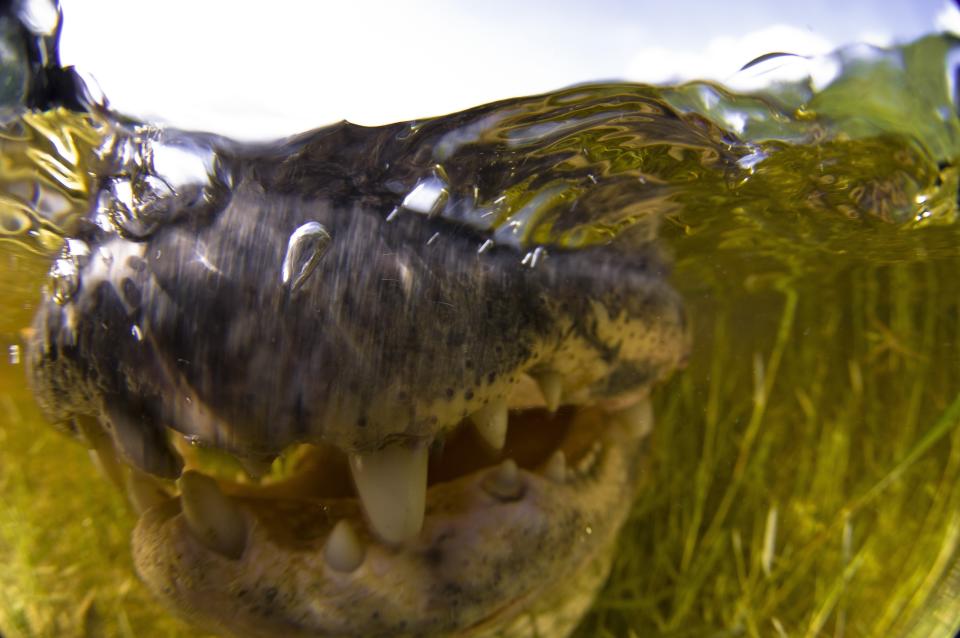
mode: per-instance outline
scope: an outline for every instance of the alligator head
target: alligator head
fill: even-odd
[[[180,614],[213,630],[239,636],[561,636],[571,631],[607,574],[615,536],[630,506],[642,467],[642,447],[651,423],[647,392],[682,362],[689,347],[683,312],[647,223],[617,226],[626,229],[574,242],[578,226],[633,205],[654,187],[626,172],[596,179],[591,169],[568,174],[566,183],[583,189],[569,198],[543,170],[572,152],[560,142],[597,126],[650,126],[652,110],[659,109],[655,131],[670,143],[678,130],[724,159],[723,145],[636,90],[623,100],[578,88],[570,93],[486,107],[436,120],[371,129],[341,124],[274,145],[244,146],[205,136],[115,136],[137,152],[112,152],[119,163],[145,149],[131,170],[118,165],[103,175],[97,203],[54,267],[55,282],[37,312],[27,361],[34,392],[52,420],[86,441],[141,514],[133,539],[136,566],[147,585]],[[198,154],[208,182],[193,190],[154,170],[163,150]],[[609,105],[599,120],[589,100]],[[124,180],[139,202],[123,201]]]

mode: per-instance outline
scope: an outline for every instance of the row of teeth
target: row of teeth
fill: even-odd
[[[429,450],[427,445],[395,444],[374,452],[349,455],[349,466],[361,505],[372,530],[382,540],[391,544],[400,544],[416,538],[422,528],[425,511]],[[179,479],[185,518],[196,535],[213,549],[229,556],[239,555],[244,545],[245,526],[237,508],[220,490],[215,480],[192,470],[187,470]],[[503,450],[507,433],[508,407],[505,398],[496,398],[471,415],[471,420],[482,438],[495,450]],[[169,497],[150,476],[134,469],[127,483],[127,490],[138,509],[142,510],[151,504]],[[517,468],[514,461],[506,459],[484,486],[495,496],[506,497],[517,490]],[[608,415],[641,433],[650,427],[647,401],[641,401],[632,406]],[[554,412],[561,402],[562,386],[560,375],[548,372],[535,377],[547,408]],[[340,557],[357,553],[347,549],[357,544],[348,524],[343,520],[331,536],[329,553]],[[566,457],[558,449],[544,466],[543,475],[558,484],[567,480]],[[114,466],[112,480],[121,483],[115,464],[98,452],[100,465]],[[336,563],[341,566],[352,562],[344,559]]]
[[[372,454],[352,456],[350,464],[362,506],[374,532],[388,543],[402,543],[417,536],[423,524],[425,505],[427,457],[426,449],[394,446]],[[241,557],[246,543],[246,522],[238,506],[222,492],[216,480],[195,470],[186,470],[178,481],[183,515],[190,530],[209,549],[232,559]],[[365,547],[348,520],[344,519],[337,522],[327,539],[324,548],[325,559],[332,569],[343,572],[352,572],[363,562]],[[521,498],[524,492],[524,478],[515,461],[508,458],[486,472],[481,486],[493,497],[507,502]],[[569,467],[564,450],[555,450],[541,468],[541,475],[555,484],[562,485],[588,472],[595,462],[602,448],[599,439],[577,462],[574,467]],[[169,497],[151,476],[134,471],[126,487],[136,507],[143,510]],[[648,402],[642,401],[633,406],[608,415],[638,434],[650,431],[651,415]]]
[[[177,482],[180,489],[181,510],[189,530],[204,546],[228,558],[239,559],[245,550],[247,531],[246,519],[238,506],[222,492],[216,480],[195,470],[186,470]],[[338,572],[352,572],[362,564],[366,551],[364,544],[348,519],[341,519],[336,523],[325,541],[323,554],[328,565]],[[515,460],[507,459],[489,470],[483,484],[484,489],[493,496],[504,501],[516,500],[524,494],[524,481]],[[128,492],[137,507],[148,507],[169,497],[149,475],[133,474],[128,485]],[[575,470],[568,468],[563,450],[556,450],[544,466],[541,475],[558,484],[565,484]]]
[[[428,449],[425,445],[413,446],[393,445],[371,453],[350,454],[350,468],[359,498],[370,525],[380,538],[389,543],[402,543],[417,537],[423,524],[427,481]],[[492,400],[472,414],[470,418],[480,435],[494,451],[501,451],[505,445],[508,423],[508,405],[505,398],[500,397]],[[549,411],[554,413],[560,405],[562,393],[562,377],[553,371],[534,376]]]
[[[482,407],[472,414],[470,418],[485,441],[495,450],[502,450],[506,439],[508,417],[508,406],[505,398],[497,398]],[[552,371],[548,371],[530,375],[538,387],[543,398],[546,409],[552,413],[556,412],[560,405],[563,391],[563,382],[560,374]]]

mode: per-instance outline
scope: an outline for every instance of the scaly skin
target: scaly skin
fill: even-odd
[[[221,186],[194,200],[175,199],[157,224],[137,232],[100,223],[78,232],[77,284],[58,297],[49,293],[36,316],[27,362],[34,391],[51,419],[85,438],[109,465],[114,453],[137,471],[114,467],[118,483],[178,477],[184,462],[169,441],[174,432],[199,445],[225,450],[251,465],[262,464],[296,443],[322,444],[348,455],[364,455],[395,446],[418,450],[450,435],[467,416],[502,399],[516,409],[544,403],[524,389],[525,376],[548,372],[560,379],[564,404],[576,407],[561,447],[572,469],[557,477],[542,459],[518,471],[505,495],[490,483],[497,468],[477,470],[429,487],[423,530],[411,541],[385,542],[367,529],[357,499],[247,491],[223,481],[215,505],[235,527],[205,540],[184,514],[184,499],[156,489],[153,497],[131,496],[145,510],[133,540],[137,567],[148,586],[177,612],[216,631],[238,636],[560,636],[572,630],[606,575],[618,531],[636,488],[645,417],[636,419],[637,401],[682,362],[689,347],[684,317],[655,245],[624,240],[573,250],[553,246],[538,262],[523,264],[520,244],[453,218],[408,211],[392,214],[399,201],[395,181],[408,190],[429,163],[404,161],[410,148],[387,152],[402,126],[367,129],[341,124],[275,147],[217,147]],[[349,520],[364,550],[362,563],[343,574],[325,562],[323,549],[333,524]],[[297,262],[291,236],[319,224],[329,240],[296,284],[283,278],[285,260]],[[492,250],[477,250],[490,237],[500,238]],[[617,412],[632,405],[634,419]]]

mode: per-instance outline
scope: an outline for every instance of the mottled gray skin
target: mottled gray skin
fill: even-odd
[[[105,432],[122,458],[150,474],[171,478],[181,473],[182,461],[169,442],[171,430],[253,461],[267,460],[296,442],[325,442],[349,454],[374,451],[396,441],[430,444],[493,399],[512,398],[522,375],[550,371],[562,378],[564,403],[603,407],[579,435],[602,442],[600,453],[568,481],[551,482],[542,468],[521,469],[522,496],[504,500],[488,493],[483,472],[430,488],[423,533],[403,548],[383,545],[366,530],[356,499],[321,502],[311,495],[276,507],[315,513],[309,539],[279,544],[262,526],[273,505],[241,496],[237,503],[247,522],[244,554],[236,560],[215,553],[192,537],[176,498],[145,511],[134,542],[138,570],[156,594],[197,623],[239,636],[491,635],[563,635],[573,627],[608,571],[615,537],[635,492],[643,433],[622,423],[606,428],[607,411],[628,405],[682,363],[689,345],[681,301],[666,281],[666,269],[655,245],[623,235],[609,244],[572,250],[550,245],[534,264],[521,263],[528,247],[501,234],[490,250],[477,250],[495,234],[457,218],[395,209],[431,166],[432,156],[407,147],[384,156],[404,127],[369,130],[343,124],[276,147],[218,149],[221,180],[199,203],[173,201],[163,222],[136,237],[90,224],[77,235],[91,250],[78,259],[79,285],[58,300],[49,292],[37,312],[27,358],[33,389],[50,418],[101,447]],[[301,286],[283,283],[281,273],[291,234],[306,223],[321,223],[332,239]],[[366,561],[353,575],[336,575],[323,561],[322,546],[333,522],[350,519],[368,547]],[[489,191],[507,187],[478,168],[477,179]]]
[[[153,473],[174,477],[180,465],[163,443],[165,426],[240,455],[269,458],[294,442],[324,440],[346,451],[373,450],[396,438],[429,439],[505,390],[519,372],[541,366],[561,369],[567,362],[551,360],[564,345],[577,340],[576,366],[597,369],[576,388],[598,401],[649,385],[673,369],[687,349],[680,301],[664,280],[664,268],[651,247],[602,246],[574,251],[553,248],[534,268],[521,265],[522,252],[503,245],[478,255],[485,234],[447,219],[405,211],[386,221],[399,197],[375,191],[362,179],[346,185],[322,159],[335,153],[322,137],[291,152],[228,158],[235,187],[222,195],[221,211],[180,214],[142,241],[96,231],[86,237],[93,254],[80,274],[80,289],[64,306],[46,298],[38,314],[28,362],[38,398],[56,422],[84,413],[106,417],[125,456]],[[323,224],[333,238],[315,270],[295,293],[281,282],[281,268],[290,234],[311,220]],[[598,327],[597,304],[635,328],[633,344],[624,348],[625,335]]]

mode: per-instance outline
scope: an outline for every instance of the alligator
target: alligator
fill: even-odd
[[[572,249],[526,250],[461,220],[420,210],[389,185],[417,172],[401,161],[411,151],[389,144],[407,125],[368,129],[342,123],[278,145],[218,147],[215,172],[225,177],[201,194],[146,198],[164,213],[116,219],[116,178],[106,179],[88,220],[69,240],[35,319],[27,359],[32,388],[50,420],[86,442],[142,514],[132,539],[136,566],[147,586],[180,613],[208,629],[238,636],[561,636],[572,630],[606,576],[616,539],[642,472],[642,446],[651,426],[648,390],[683,362],[689,347],[681,299],[668,283],[666,261],[653,241],[613,241]],[[203,460],[208,448],[238,459],[249,475],[238,480]]]
[[[690,179],[677,154],[695,153],[701,164],[733,168],[739,153],[725,132],[693,115],[677,113],[641,86],[599,85],[487,105],[443,117],[369,128],[344,122],[274,143],[254,144],[139,124],[93,102],[76,73],[57,66],[55,51],[47,51],[34,71],[28,106],[91,111],[102,135],[88,208],[65,240],[26,341],[29,383],[50,422],[91,448],[103,470],[128,496],[139,517],[132,541],[136,570],[151,591],[184,618],[212,632],[235,636],[564,636],[573,631],[609,573],[617,536],[644,475],[644,449],[652,424],[649,391],[685,362],[691,343],[681,297],[669,283],[669,260],[655,236],[671,179]],[[614,138],[627,129],[648,144],[643,154],[621,149],[631,160],[592,157],[581,136],[601,132]]]

